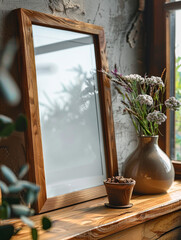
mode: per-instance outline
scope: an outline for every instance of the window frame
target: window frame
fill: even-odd
[[[170,46],[174,44],[175,46],[175,29],[173,29],[173,22],[174,20],[172,14],[171,16],[171,12],[178,10],[181,10],[181,1],[174,2],[172,1],[167,0],[164,5],[164,8],[166,12],[166,61],[167,77],[167,81],[166,98],[170,97],[170,92],[173,96],[175,93],[175,80],[173,83],[172,79],[175,79],[175,73],[172,69],[171,64],[173,65],[174,64],[175,66],[175,55],[170,53]],[[174,119],[174,113],[169,111],[167,111],[167,115],[166,132],[166,152],[169,156],[173,154],[170,150],[170,145],[174,145],[173,144],[170,139],[172,134],[173,131],[174,133],[174,129],[173,128],[171,132],[172,125],[171,127],[171,121],[175,120]],[[175,172],[175,178],[180,180],[181,176],[181,162],[177,161],[178,160],[171,159],[174,166]]]
[[[166,76],[167,86],[165,95],[165,99],[170,98],[170,83],[169,79],[170,73],[170,68],[169,63],[170,65],[169,48],[170,40],[169,33],[170,35],[169,13],[170,11],[181,9],[181,1],[177,2],[170,2],[173,0],[154,0],[150,1],[146,1],[146,13],[145,11],[146,29],[147,44],[146,53],[146,73],[150,75],[160,76],[166,66]],[[167,117],[167,121],[160,126],[160,132],[165,134],[159,136],[159,145],[164,152],[170,157],[170,121],[171,117],[169,109],[166,112]],[[172,160],[176,175],[176,178],[181,178],[181,162],[176,161]]]

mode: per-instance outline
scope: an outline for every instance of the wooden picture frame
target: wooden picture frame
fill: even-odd
[[[90,34],[93,36],[96,56],[96,65],[98,70],[104,69],[104,70],[108,71],[108,66],[106,56],[106,45],[103,28],[101,27],[86,23],[63,18],[56,17],[51,15],[24,9],[17,9],[16,11],[18,15],[19,25],[20,51],[21,58],[22,88],[23,101],[24,105],[24,110],[28,120],[28,129],[26,133],[26,142],[27,160],[30,166],[29,176],[29,180],[37,184],[41,187],[36,206],[36,212],[39,213],[45,212],[85,201],[104,196],[106,195],[105,190],[103,185],[95,187],[50,198],[47,198],[46,191],[45,175],[40,124],[36,76],[36,71],[32,29],[32,24],[53,28],[73,31],[80,33]],[[106,164],[107,177],[113,176],[118,174],[118,170],[116,148],[111,100],[110,87],[110,81],[105,74],[100,71],[97,72],[98,81],[99,97],[101,112],[101,116],[103,132],[105,158]]]

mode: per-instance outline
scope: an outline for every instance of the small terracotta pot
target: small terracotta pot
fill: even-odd
[[[112,206],[130,206],[130,202],[134,186],[135,186],[136,181],[134,179],[132,182],[128,183],[116,183],[112,182],[110,183],[105,180],[104,183],[108,197],[109,203]]]

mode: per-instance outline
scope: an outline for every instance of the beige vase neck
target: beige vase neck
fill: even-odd
[[[158,145],[158,140],[159,136],[158,135],[156,136],[138,136],[139,141],[138,144],[139,145],[143,146],[149,144],[153,144],[154,146],[154,144]]]

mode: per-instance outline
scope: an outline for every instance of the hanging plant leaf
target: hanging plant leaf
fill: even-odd
[[[8,71],[10,68],[12,64],[15,54],[17,50],[17,44],[15,39],[14,38],[9,41],[8,42],[4,49],[3,54],[2,52],[0,71],[0,94],[9,104],[14,105],[18,104],[20,100],[21,97],[19,88],[18,87],[14,80]]]
[[[5,137],[9,136],[12,132],[14,127],[12,119],[6,116],[2,115],[0,115],[0,137]],[[13,125],[12,126],[12,127],[9,126]]]
[[[21,132],[25,131],[27,128],[27,121],[26,117],[22,114],[20,114],[16,120],[15,125],[15,130]]]
[[[7,219],[7,214],[6,207],[4,205],[0,205],[0,219]]]
[[[9,225],[4,225],[0,226],[0,239],[3,240],[7,240],[11,239],[12,235],[13,237],[14,231],[14,226],[12,225],[7,224]]]
[[[9,136],[13,133],[14,129],[14,124],[9,123],[9,124],[4,125],[0,132],[0,136],[3,137],[8,137]]]
[[[5,219],[9,218],[11,214],[11,210],[9,204],[7,202],[3,201],[2,204],[1,206],[0,204],[0,217],[1,219]]]
[[[8,194],[9,192],[9,190],[6,184],[2,181],[0,181],[0,188],[4,194]]]
[[[49,218],[45,217],[43,217],[42,220],[42,228],[45,230],[47,230],[51,228],[52,224],[52,223]]]
[[[0,69],[0,89],[1,95],[9,104],[13,106],[13,105],[17,105],[20,101],[21,95],[20,96],[20,91],[12,76],[10,74],[5,68],[1,66]]]
[[[32,183],[24,180],[22,180],[18,182],[25,188],[33,190],[31,191],[39,192],[40,191],[40,187],[35,184]]]
[[[36,201],[38,197],[39,193],[39,191],[35,191],[37,192],[34,192],[34,199],[35,197],[34,201]]]
[[[26,175],[29,169],[29,166],[30,165],[26,164],[22,166],[19,172],[18,178],[21,179]]]
[[[39,239],[38,238],[38,233],[36,228],[32,228],[31,231],[32,235],[32,239],[35,240]]]
[[[13,123],[13,120],[10,118],[4,115],[0,115],[0,124],[4,124]]]
[[[0,219],[6,219],[7,218],[7,214],[5,206],[1,205],[0,206]]]
[[[10,193],[17,193],[21,192],[24,188],[23,185],[20,184],[19,181],[17,183],[9,186],[8,189]]]
[[[9,136],[12,132],[13,129],[11,128],[14,128],[13,120],[10,118],[4,115],[0,115],[0,135],[1,137],[5,137]]]
[[[12,212],[17,216],[23,216],[21,215],[26,216],[32,216],[34,214],[34,210],[33,209],[29,209],[28,207],[23,205],[19,205],[13,204],[12,206],[11,204]]]
[[[20,217],[22,221],[23,222],[31,228],[34,228],[35,224],[34,222],[25,216],[22,216]]]
[[[4,176],[9,183],[14,184],[18,181],[17,177],[15,175],[11,170],[11,169],[4,165],[1,165],[1,171]]]
[[[28,206],[30,204],[31,205],[36,199],[36,193],[33,191],[29,189],[27,193],[26,192],[25,202]]]
[[[7,218],[10,218],[11,214],[11,210],[10,206],[7,202],[3,201],[3,205],[5,206],[6,210]]]
[[[10,68],[13,62],[13,60],[15,56],[18,46],[17,42],[15,38],[11,38],[6,45],[2,54],[1,63],[1,65],[7,69],[11,69]]]

